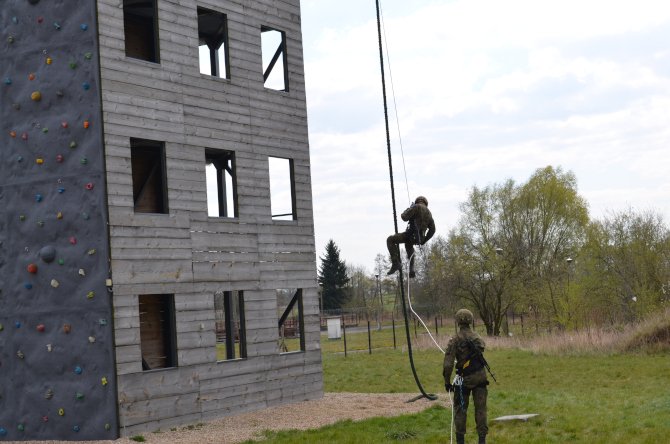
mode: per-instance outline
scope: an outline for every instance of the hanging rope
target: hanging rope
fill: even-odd
[[[382,86],[386,135],[390,179],[394,226],[396,235],[398,233],[397,214],[396,207],[392,160],[387,102],[384,65],[381,24],[380,1],[376,0],[377,22],[379,46]],[[418,377],[414,363],[408,317],[404,294],[404,289],[403,274],[401,270],[399,274],[403,312],[404,317],[409,359],[413,375],[416,383],[423,397],[432,400],[436,400],[437,396],[433,394],[429,394],[425,392]]]

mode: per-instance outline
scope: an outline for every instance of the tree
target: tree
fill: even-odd
[[[326,252],[325,257],[320,257],[321,263],[318,275],[318,282],[321,287],[322,292],[323,310],[340,309],[347,299],[346,289],[345,288],[349,280],[347,276],[347,271],[345,262],[340,259],[340,252],[334,241],[330,239],[326,246]]]
[[[563,328],[572,314],[565,283],[568,278],[566,260],[575,255],[583,241],[585,228],[588,223],[588,213],[585,200],[577,194],[575,174],[548,166],[537,170],[525,184],[517,185],[511,180],[483,188],[473,187],[466,202],[461,205],[462,216],[457,229],[450,233],[447,248],[448,278],[454,291],[473,306],[486,326],[488,334],[499,335],[504,316],[511,307],[522,301],[538,314],[548,312],[553,322]]]

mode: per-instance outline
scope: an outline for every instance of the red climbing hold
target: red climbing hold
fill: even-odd
[[[28,272],[33,274],[37,273],[38,268],[36,264],[32,263],[27,266],[27,270]]]

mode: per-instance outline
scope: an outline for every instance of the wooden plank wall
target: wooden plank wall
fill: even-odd
[[[126,436],[289,402],[322,397],[322,379],[310,169],[299,0],[158,0],[158,23],[160,43],[160,65],[125,57],[122,0],[98,0],[102,87],[115,316],[116,347],[121,433]],[[139,294],[174,294],[177,331],[178,368],[142,372],[138,299]],[[133,210],[130,137],[165,141],[169,214],[135,214]],[[222,290],[243,290],[245,295],[248,359],[227,362],[216,362],[213,294]],[[239,217],[233,219],[207,217],[205,177],[205,149],[219,149],[236,152]],[[229,22],[230,80],[215,78],[198,73],[197,6],[225,13]],[[279,354],[275,288],[303,288],[307,350],[303,353]],[[270,210],[268,156],[294,159],[297,221],[272,221]],[[263,87],[260,26],[266,25],[286,32],[290,92],[270,90]]]

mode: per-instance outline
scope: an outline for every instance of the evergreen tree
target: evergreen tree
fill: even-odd
[[[345,262],[340,259],[340,253],[338,248],[332,239],[327,243],[325,257],[320,257],[321,263],[318,275],[318,282],[322,289],[323,310],[340,309],[346,300],[346,292],[345,287],[348,282]]]

